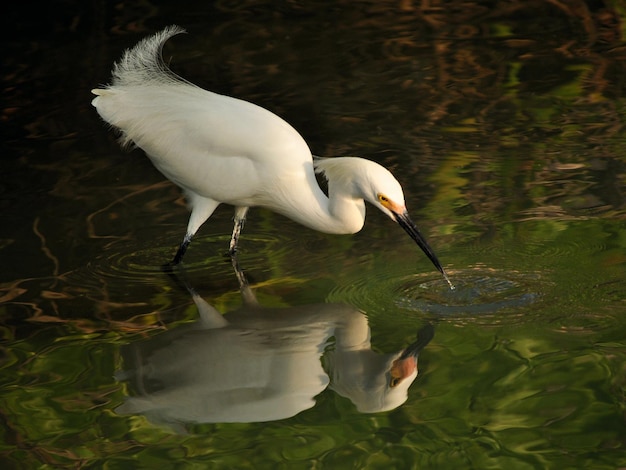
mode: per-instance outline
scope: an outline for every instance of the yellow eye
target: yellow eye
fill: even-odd
[[[378,194],[378,198],[381,203],[385,204],[390,202],[388,198],[382,194]]]

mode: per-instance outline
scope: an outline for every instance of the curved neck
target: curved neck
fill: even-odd
[[[274,207],[273,209],[299,223],[310,228],[324,233],[335,234],[352,234],[361,230],[365,220],[365,204],[362,198],[345,190],[340,185],[333,185],[333,177],[329,178],[329,196],[327,197],[321,189],[312,170],[307,176],[307,182],[289,197],[285,199],[289,206],[282,207]]]

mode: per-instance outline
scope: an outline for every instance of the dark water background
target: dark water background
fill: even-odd
[[[625,6],[620,1],[535,1],[327,2],[56,2],[15,4],[6,15],[3,64],[0,256],[1,416],[0,460],[6,468],[625,468],[626,270]],[[186,278],[175,280],[160,271],[183,235],[188,215],[179,190],[164,180],[140,151],[123,151],[90,105],[91,89],[109,81],[111,64],[140,39],[174,22],[190,32],[169,41],[164,52],[174,71],[205,88],[252,101],[282,116],[300,132],[317,155],[360,155],[388,166],[403,184],[409,209],[458,287],[453,293],[402,231],[370,207],[363,232],[351,237],[316,233],[268,211],[252,210],[241,241],[240,261],[260,307],[247,308],[230,264],[223,256],[232,228],[231,209],[221,208],[200,231],[186,256]],[[290,417],[230,423],[228,418],[210,419],[220,407],[203,399],[223,381],[206,372],[223,366],[240,379],[263,353],[240,360],[235,346],[243,331],[277,356],[275,377],[291,377],[293,390],[308,389],[308,406]],[[435,336],[420,353],[419,372],[403,402],[390,411],[363,413],[350,387],[357,364],[365,372],[404,349],[431,326]],[[372,338],[356,363],[341,353],[356,333]],[[219,318],[213,309],[225,314],[233,338],[205,326]],[[144,355],[165,360],[182,358],[159,376]],[[160,409],[140,412],[142,396],[161,396]],[[149,378],[143,383],[134,382],[128,370],[135,367]],[[196,415],[182,412],[195,403]],[[358,383],[370,391],[374,380]],[[322,377],[307,389],[310,377]]]

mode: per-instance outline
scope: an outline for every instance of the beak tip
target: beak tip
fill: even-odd
[[[407,212],[406,211],[402,213],[394,213],[396,221],[409,235],[418,245],[431,261],[437,269],[441,273],[452,291],[456,289],[450,280],[446,272],[432,249],[428,244],[423,236],[411,220]]]
[[[452,291],[456,290],[456,288],[452,283],[449,278],[446,272],[442,268],[442,274],[449,286]]]

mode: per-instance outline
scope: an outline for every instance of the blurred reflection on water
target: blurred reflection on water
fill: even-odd
[[[364,314],[346,304],[324,304],[300,306],[295,308],[269,308],[260,306],[251,288],[244,282],[242,286],[243,305],[235,311],[224,315],[200,297],[191,287],[187,287],[198,310],[199,320],[144,341],[124,346],[124,370],[117,374],[118,379],[131,381],[136,394],[115,410],[123,414],[144,414],[153,421],[178,427],[187,423],[236,422],[258,422],[285,419],[314,406],[316,397],[330,384],[331,389],[352,401],[360,412],[371,413],[394,409],[406,401],[408,389],[417,376],[417,358],[434,334],[432,326],[422,327],[415,342],[395,354],[378,354],[371,350],[369,325]],[[325,371],[320,360],[323,354],[327,366]],[[329,340],[334,337],[331,348]]]
[[[626,425],[624,421],[626,214],[624,6],[615,1],[358,2],[258,2],[82,2],[13,4],[6,14],[9,35],[3,44],[2,171],[0,175],[0,259],[0,299],[2,354],[3,461],[22,467],[148,466],[176,460],[182,464],[241,469],[254,464],[336,467],[616,468],[623,465]],[[139,39],[174,22],[188,29],[189,36],[176,38],[164,51],[173,69],[205,88],[250,100],[279,114],[298,129],[317,155],[363,155],[391,168],[404,186],[408,207],[465,296],[448,297],[410,240],[370,209],[365,230],[353,237],[334,237],[312,232],[266,211],[252,211],[240,255],[261,304],[269,309],[297,310],[329,301],[353,306],[366,314],[373,354],[404,349],[421,324],[436,323],[437,334],[422,357],[419,386],[410,387],[405,403],[392,411],[364,415],[350,401],[326,389],[315,397],[315,406],[291,418],[266,423],[192,424],[186,437],[173,435],[138,415],[120,416],[115,413],[131,392],[113,376],[122,367],[121,346],[176,335],[200,321],[189,296],[176,290],[158,266],[171,255],[187,216],[179,191],[161,177],[140,152],[123,153],[91,107],[89,90],[107,80],[112,62]],[[187,268],[199,293],[219,312],[234,312],[241,304],[237,280],[221,255],[231,229],[231,210],[223,210],[201,231]]]

